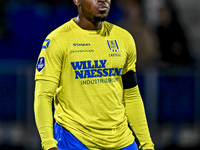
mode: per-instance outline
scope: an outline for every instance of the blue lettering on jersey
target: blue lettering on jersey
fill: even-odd
[[[90,43],[74,43],[73,46],[90,46]]]
[[[45,65],[45,57],[40,57],[38,60],[36,67],[38,72],[40,72],[44,69]]]
[[[72,68],[74,69],[75,73],[75,79],[82,79],[89,78],[102,77],[121,76],[122,72],[122,68],[106,68],[106,64],[107,60],[95,60],[93,61],[85,61],[75,62],[71,62]]]
[[[117,41],[118,40],[107,40],[107,42],[109,49],[113,52],[118,52],[119,48]]]
[[[47,49],[50,43],[50,39],[45,39],[44,43],[43,44],[42,49]]]
[[[95,60],[93,66],[91,63],[93,62],[89,61],[85,61],[75,62],[71,62],[71,64],[74,70],[86,69],[101,68],[105,68],[105,63],[106,65],[107,60]]]

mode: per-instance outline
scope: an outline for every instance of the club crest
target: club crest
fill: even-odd
[[[107,42],[109,49],[113,52],[118,52],[119,48],[117,41],[118,40],[107,40]]]

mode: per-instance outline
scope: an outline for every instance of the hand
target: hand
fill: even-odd
[[[54,148],[50,148],[49,150],[60,150],[56,147],[52,147]]]

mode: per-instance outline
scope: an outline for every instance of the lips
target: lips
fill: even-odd
[[[98,6],[98,10],[101,11],[107,11],[108,9],[108,8],[107,4],[103,4],[105,3],[101,4]]]

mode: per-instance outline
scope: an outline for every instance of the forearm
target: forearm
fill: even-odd
[[[135,87],[127,89],[124,90],[124,100],[125,104],[126,114],[128,118],[128,121],[130,125],[137,137],[140,143],[140,149],[154,149],[154,145],[151,139],[147,123],[144,107],[143,103],[139,90],[138,86],[135,86]]]
[[[55,83],[49,83],[46,81],[37,81],[36,83],[35,92],[35,96],[34,107],[36,124],[42,141],[42,148],[46,150],[53,147],[56,147],[57,142],[56,141],[53,137],[53,121],[52,106],[52,102],[55,89]]]

